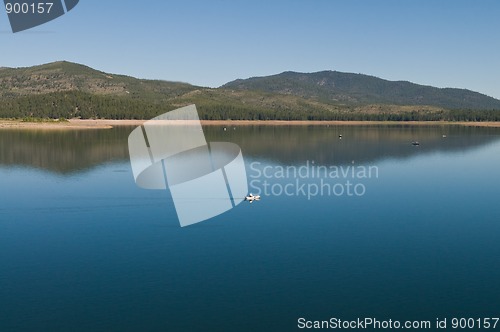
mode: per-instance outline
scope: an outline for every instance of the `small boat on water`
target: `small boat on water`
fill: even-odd
[[[413,141],[412,144],[414,146],[418,146],[421,144],[417,141]]]
[[[253,195],[251,192],[249,195],[245,197],[245,201],[250,201],[248,202],[253,203],[253,201],[259,201],[260,199],[260,195]]]

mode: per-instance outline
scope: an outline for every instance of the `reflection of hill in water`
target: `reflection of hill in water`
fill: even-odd
[[[124,161],[128,159],[127,137],[134,127],[123,127],[114,129],[78,130],[0,130],[0,165],[28,166],[47,170],[59,173],[68,173],[88,169],[107,162]]]
[[[500,139],[500,130],[496,128],[478,128],[454,126],[285,126],[248,126],[228,127],[226,132],[223,126],[206,126],[204,130],[208,141],[231,141],[240,145],[247,159],[264,159],[283,164],[300,164],[308,160],[314,160],[317,164],[338,165],[350,162],[354,160],[358,163],[372,163],[380,159],[393,158],[405,158],[424,153],[435,152],[457,152],[475,148]],[[133,127],[120,127],[108,130],[68,130],[60,131],[6,130],[0,131],[0,165],[15,166],[29,166],[64,174],[88,169],[106,163],[119,161],[127,162],[128,158],[127,138]],[[419,140],[422,145],[418,147],[411,146],[412,140]],[[339,141],[338,134],[343,134],[343,139]],[[448,138],[442,138],[443,133]]]
[[[435,152],[447,152],[462,151],[478,147],[500,139],[500,128],[480,128],[457,126],[420,126],[392,125],[388,126],[285,126],[278,127],[264,126],[233,127],[228,127],[226,132],[222,127],[208,127],[204,128],[208,141],[232,141],[240,145],[246,157],[255,158],[263,158],[283,164],[293,164],[302,163],[308,160],[314,160],[317,164],[340,165],[354,161],[368,163],[387,158],[405,158],[424,153]],[[411,141],[419,141],[422,146],[416,147],[411,145]],[[344,137],[339,140],[339,134]]]

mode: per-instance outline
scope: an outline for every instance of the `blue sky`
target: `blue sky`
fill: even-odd
[[[392,80],[406,80],[427,85],[468,88],[500,99],[500,1],[493,0],[473,1],[401,1],[315,0],[263,1],[213,0],[198,1],[184,0],[180,1],[80,0],[80,4],[72,11],[58,19],[26,32],[12,34],[5,11],[0,11],[0,66],[16,67],[27,66],[60,60],[82,63],[107,72],[125,74],[137,77],[182,81],[204,86],[217,86],[237,78],[275,74],[288,70],[307,72],[330,70],[368,74]]]

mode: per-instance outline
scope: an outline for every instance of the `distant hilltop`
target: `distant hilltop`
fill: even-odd
[[[272,93],[288,94],[330,103],[365,104],[425,105],[440,107],[450,109],[491,109],[500,110],[500,100],[479,93],[464,89],[448,88],[440,88],[415,84],[407,81],[390,81],[371,76],[360,74],[346,73],[334,71],[323,71],[314,73],[285,72],[277,75],[238,80],[225,84],[224,88],[243,90],[254,90]]]
[[[0,68],[0,117],[18,118],[31,117],[67,118],[78,117],[82,118],[147,119],[166,111],[193,103],[197,104],[202,119],[294,120],[423,120],[500,121],[500,100],[467,89],[442,88],[420,85],[405,81],[390,81],[368,75],[327,71],[312,73],[285,72],[277,75],[236,80],[225,84],[219,88],[206,88],[185,83],[156,80],[144,80],[122,75],[105,73],[83,65],[63,61],[25,68]]]

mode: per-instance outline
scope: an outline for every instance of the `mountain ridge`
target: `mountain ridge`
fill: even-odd
[[[5,96],[9,91],[12,96],[17,96],[77,90],[83,92],[102,94],[119,95],[123,96],[131,93],[126,88],[134,89],[139,93],[157,93],[156,97],[160,98],[166,96],[159,93],[169,96],[184,93],[191,90],[192,85],[185,83],[154,80],[144,80],[124,75],[107,73],[87,66],[66,61],[58,61],[50,63],[28,67],[12,68],[6,68],[0,72],[0,97]]]
[[[304,73],[289,71],[274,75],[239,79],[226,83],[221,87],[239,90],[254,90],[277,93],[298,95],[304,98],[314,98],[331,102],[336,102],[356,104],[385,103],[400,105],[429,105],[451,109],[500,109],[500,100],[475,91],[459,88],[440,88],[428,85],[423,85],[404,80],[392,81],[370,75],[349,73],[328,70],[310,73]]]
[[[391,81],[368,75],[328,71],[301,73],[289,71],[274,75],[234,80],[218,88],[208,88],[181,82],[140,79],[124,75],[107,73],[87,66],[65,61],[60,61],[29,67],[0,69],[0,117],[21,118],[25,117],[74,118],[146,119],[179,107],[194,103],[198,106],[201,118],[211,120],[233,119],[252,120],[468,120],[500,120],[500,100],[467,89],[441,88],[420,85],[406,81]]]

